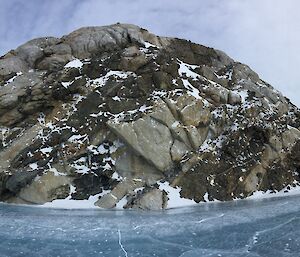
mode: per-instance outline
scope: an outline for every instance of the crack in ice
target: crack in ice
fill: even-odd
[[[256,231],[252,237],[250,242],[247,246],[247,252],[250,252],[253,248],[255,246],[262,245],[267,243],[270,241],[266,241],[258,242],[261,235],[262,234],[266,234],[264,233],[272,231],[278,229],[279,229],[289,224],[295,220],[296,220],[300,219],[298,217],[294,217],[285,222],[277,225],[277,226],[272,227],[268,227],[268,228],[262,230]],[[277,237],[276,236],[276,241],[277,240],[283,237],[281,236]],[[286,234],[285,235],[286,237]]]
[[[118,242],[120,247],[124,253],[125,255],[125,257],[129,257],[128,256],[127,252],[122,244],[121,232],[119,228],[118,230]]]
[[[204,223],[202,222],[210,220],[220,218],[225,216],[225,214],[221,214],[221,215],[213,217],[207,218],[202,219],[196,222],[197,223]]]

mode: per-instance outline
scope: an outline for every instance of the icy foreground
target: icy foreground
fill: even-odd
[[[4,202],[68,208],[128,208],[154,210],[192,205],[200,202],[233,200],[250,197],[258,191],[272,193],[293,191],[299,185],[300,151],[299,110],[284,96],[263,80],[247,66],[235,61],[220,51],[183,40],[156,36],[134,25],[116,24],[111,26],[82,28],[61,38],[41,38],[30,41],[0,58],[0,200]]]
[[[109,257],[114,256],[134,256],[195,257],[243,257],[271,257],[275,256],[288,257],[299,256],[300,248],[300,197],[289,197],[261,201],[257,200],[247,200],[223,203],[213,203],[180,209],[154,212],[120,211],[79,210],[60,210],[14,206],[4,204],[0,205],[0,256],[76,256],[80,257],[95,256]]]

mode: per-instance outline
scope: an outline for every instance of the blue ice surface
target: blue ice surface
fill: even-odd
[[[300,256],[300,196],[290,196],[286,197],[261,200],[244,200],[222,203],[215,203],[201,204],[197,206],[156,212],[136,211],[70,210],[29,207],[0,204],[0,256],[51,257],[55,256],[68,257],[81,256],[86,257],[90,256],[129,257],[133,256],[186,257],[241,257],[269,257],[279,257],[283,256],[294,257]]]

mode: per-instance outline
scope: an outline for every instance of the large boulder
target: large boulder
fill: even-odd
[[[270,85],[262,80],[248,66],[235,61],[220,51],[180,39],[159,37],[135,25],[115,24],[110,26],[81,28],[61,38],[47,37],[32,40],[0,57],[0,200],[15,203],[42,204],[56,200],[91,201],[100,208],[122,208],[159,209],[173,206],[173,200],[191,203],[218,200],[223,201],[248,197],[257,191],[270,192],[287,191],[299,185],[300,114],[298,108]],[[169,185],[166,191],[162,185]]]

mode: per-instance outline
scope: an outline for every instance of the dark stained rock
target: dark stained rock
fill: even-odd
[[[17,194],[20,190],[32,181],[37,175],[41,171],[37,170],[33,170],[35,171],[20,171],[16,172],[11,176],[8,178],[5,184],[5,189],[9,191],[13,194]]]

